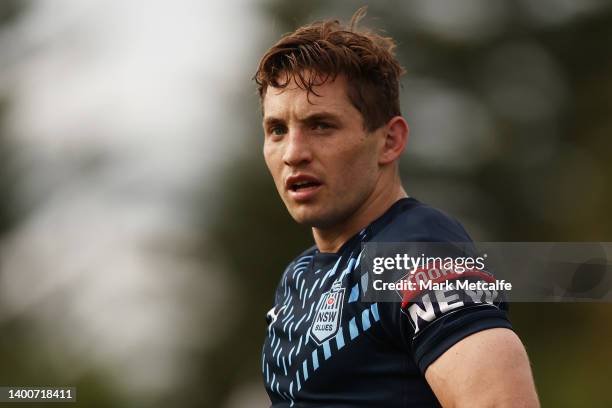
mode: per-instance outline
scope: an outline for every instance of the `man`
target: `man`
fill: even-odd
[[[475,307],[462,307],[445,314],[438,306],[433,314],[414,317],[397,302],[366,302],[360,296],[366,285],[358,267],[362,242],[448,242],[471,241],[461,225],[446,215],[407,196],[400,182],[398,160],[408,140],[408,126],[399,109],[399,78],[403,71],[393,55],[394,41],[371,32],[360,32],[354,27],[365,11],[359,10],[345,29],[336,20],[309,24],[285,36],[264,55],[254,78],[259,86],[263,115],[265,161],[288,211],[297,222],[311,227],[316,245],[298,256],[286,269],[277,288],[272,308],[268,314],[268,329],[262,357],[263,376],[273,407],[433,407],[537,407],[538,402],[526,353],[499,304],[484,303]]]

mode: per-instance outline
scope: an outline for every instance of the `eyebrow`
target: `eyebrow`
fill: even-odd
[[[334,113],[326,112],[318,112],[309,115],[299,120],[300,123],[304,123],[306,124],[321,121],[333,121],[340,122],[340,117]],[[271,116],[264,118],[263,123],[264,126],[269,126],[279,124],[284,124],[285,120]]]

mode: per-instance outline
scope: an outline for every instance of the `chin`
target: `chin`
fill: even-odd
[[[301,225],[309,227],[318,227],[316,226],[320,224],[320,218],[312,215],[308,215],[291,213],[291,215],[295,222]]]
[[[297,208],[288,208],[290,214],[296,223],[307,226],[312,227],[316,226],[320,221],[323,215],[314,209],[304,208],[301,206],[297,206]]]
[[[312,209],[297,208],[290,211],[291,216],[298,224],[315,228],[327,228],[339,223],[342,219],[331,212],[319,211]]]

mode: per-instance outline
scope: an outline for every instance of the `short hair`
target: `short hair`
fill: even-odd
[[[324,20],[305,25],[285,35],[263,55],[253,79],[257,84],[261,104],[269,86],[285,88],[293,79],[300,88],[306,90],[308,95],[313,94],[318,96],[313,87],[334,79],[339,75],[345,76],[348,84],[347,94],[351,102],[361,114],[364,120],[363,126],[370,132],[384,125],[394,116],[401,115],[399,99],[399,78],[404,72],[393,53],[396,45],[392,38],[382,36],[370,30],[357,30],[357,24],[366,15],[366,6],[355,12],[348,26],[342,26],[338,20]]]

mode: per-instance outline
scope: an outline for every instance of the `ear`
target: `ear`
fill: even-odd
[[[381,148],[379,159],[379,165],[385,165],[391,163],[399,158],[404,150],[408,140],[409,132],[409,128],[405,119],[401,116],[394,116],[384,127],[385,134],[384,135],[384,142]]]

